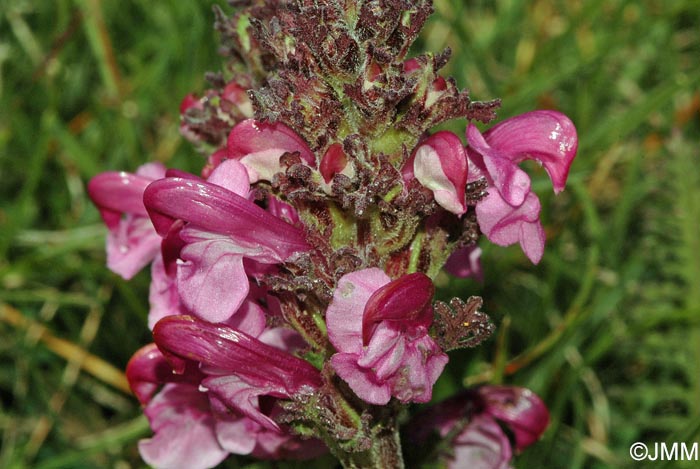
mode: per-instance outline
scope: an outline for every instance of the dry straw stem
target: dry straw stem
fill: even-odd
[[[100,380],[125,393],[130,393],[130,388],[123,372],[105,361],[69,341],[56,337],[42,325],[24,316],[20,311],[9,305],[2,303],[0,307],[0,320],[19,329],[26,329],[31,328],[36,331],[40,341],[52,352],[70,362],[80,364],[80,368]]]

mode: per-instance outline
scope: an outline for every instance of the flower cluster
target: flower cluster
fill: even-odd
[[[381,0],[312,2],[242,0],[231,18],[217,10],[217,22],[229,59],[225,74],[212,76],[213,88],[200,97],[190,95],[183,99],[181,132],[207,157],[199,176],[149,162],[133,174],[113,171],[95,176],[87,187],[109,230],[107,245],[107,267],[128,280],[150,263],[151,277],[149,325],[155,342],[138,351],[127,366],[127,376],[155,435],[138,446],[145,461],[156,467],[214,467],[230,453],[269,459],[315,457],[329,450],[347,467],[401,467],[402,461],[397,420],[400,404],[428,402],[453,348],[477,345],[494,331],[477,297],[435,303],[433,278],[443,268],[457,276],[481,276],[480,250],[476,244],[481,235],[499,246],[519,243],[529,260],[540,261],[546,239],[539,219],[540,203],[519,163],[530,158],[544,165],[556,193],[563,189],[578,143],[575,129],[569,118],[555,111],[536,111],[508,119],[481,133],[473,121],[490,122],[498,102],[477,102],[437,73],[449,54],[405,56],[432,7],[429,1]],[[460,410],[443,418],[441,412],[457,405],[448,400],[426,420],[443,438],[450,434],[456,450],[444,456],[468,465],[482,457],[478,445],[487,445],[494,468],[507,464],[513,451],[497,421],[511,427],[518,451],[536,440],[547,425],[546,407],[529,391],[484,387],[459,396]],[[465,138],[447,131],[431,132],[432,126],[452,118],[468,119]]]

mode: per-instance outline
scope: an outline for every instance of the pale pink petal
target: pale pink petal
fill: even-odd
[[[448,356],[443,352],[430,336],[425,333],[415,340],[411,340],[406,346],[407,350],[402,369],[402,373],[394,377],[393,394],[400,401],[406,403],[410,402],[423,403],[429,402],[432,397],[432,389],[449,360]]]
[[[279,327],[280,328],[268,328],[257,337],[261,342],[286,352],[291,353],[301,350],[308,346],[301,335],[297,332],[293,330]]]
[[[251,453],[257,444],[259,425],[248,418],[243,416],[234,417],[232,414],[228,419],[216,418],[215,428],[218,441],[221,446],[227,451],[234,454],[247,455]]]
[[[378,379],[383,380],[390,379],[399,369],[403,363],[404,355],[406,351],[405,340],[396,328],[382,324],[375,331],[371,338],[371,340],[361,355],[357,358],[357,363],[361,368],[372,369]]]
[[[244,165],[235,160],[225,160],[213,170],[207,179],[207,182],[215,184],[228,190],[244,198],[248,198],[250,187],[248,173]]]
[[[222,376],[213,376],[206,378],[202,382],[202,389],[213,395],[228,407],[244,415],[265,428],[272,431],[281,432],[279,425],[268,416],[261,412],[259,406],[258,397],[261,395],[272,395],[278,397],[286,397],[284,390],[271,382],[267,385],[252,385],[239,377],[235,375],[226,375]]]
[[[108,233],[106,242],[107,260],[107,267],[128,281],[154,259],[159,252],[162,239],[155,231],[149,219],[143,216],[127,214],[125,218],[121,219],[118,225]]]
[[[165,175],[165,167],[159,163],[150,163],[140,166],[135,175],[124,172],[108,172],[95,176],[88,185],[88,192],[91,198],[100,211],[102,217],[109,230],[107,241],[107,264],[110,269],[128,280],[154,259],[160,249],[160,240],[147,216],[142,194],[149,183]]]
[[[145,462],[156,468],[181,469],[204,469],[214,467],[224,460],[228,454],[219,444],[214,429],[214,420],[208,409],[207,396],[191,385],[169,384],[148,404],[144,411],[155,434],[151,439],[139,441],[139,450]]]
[[[477,469],[508,469],[512,458],[512,451],[509,440],[497,423],[489,416],[475,415],[467,426],[454,441],[454,456],[448,463],[449,469],[460,469],[464,468]]]
[[[378,379],[375,374],[371,369],[361,367],[357,364],[358,358],[357,354],[347,353],[337,353],[331,357],[331,364],[340,378],[346,381],[355,394],[366,402],[376,405],[383,405],[389,402],[391,398],[391,387],[387,381]]]
[[[470,159],[478,166],[485,169],[492,182],[506,202],[512,205],[521,205],[530,190],[531,183],[529,176],[517,166],[517,161],[513,161],[509,154],[502,148],[490,146],[474,124],[469,124],[467,131],[467,137],[470,147]]]
[[[177,266],[177,287],[181,300],[187,309],[199,317],[210,322],[223,322],[230,318],[238,309],[247,295],[249,288],[249,282],[243,266],[243,251],[225,238],[189,243],[181,252],[182,263]]]
[[[339,350],[344,352],[359,353],[362,349],[362,315],[365,305],[371,296],[377,289],[391,281],[387,274],[377,268],[370,268],[344,275],[339,281],[331,302],[326,313],[326,320],[329,338],[332,344]]]
[[[162,256],[158,255],[154,261],[151,268],[151,282],[149,292],[149,300],[150,308],[148,318],[148,327],[152,330],[156,323],[162,318],[170,315],[185,314],[186,311],[180,300],[180,298],[177,288],[176,279],[174,275],[169,275],[165,268]]]
[[[136,175],[149,179],[154,180],[159,179],[165,177],[166,171],[166,167],[162,163],[158,162],[151,162],[142,165],[138,167],[136,171]]]
[[[539,221],[540,203],[536,195],[531,192],[521,206],[514,207],[505,202],[495,190],[478,203],[476,209],[477,218],[481,231],[494,243],[503,246],[507,246],[519,242],[525,253],[533,263],[537,263],[541,259],[544,249],[545,237]]]
[[[226,321],[226,325],[254,337],[258,337],[265,330],[266,322],[265,312],[263,308],[254,301],[250,300],[250,294],[232,317]]]

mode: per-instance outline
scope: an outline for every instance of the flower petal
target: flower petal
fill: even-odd
[[[351,353],[337,353],[331,357],[331,365],[341,379],[347,382],[350,387],[356,395],[366,402],[375,405],[384,405],[388,403],[391,398],[391,388],[388,382],[384,380],[380,380],[370,368],[363,368],[358,365],[358,355]]]
[[[512,160],[511,155],[502,149],[489,144],[473,124],[469,124],[467,131],[467,137],[470,147],[469,156],[474,162],[477,167],[485,168],[493,183],[507,203],[514,205],[520,205],[530,191],[531,182],[529,176],[517,166],[517,162]]]
[[[243,266],[243,250],[225,238],[219,238],[188,244],[181,252],[181,258],[185,261],[179,264],[177,270],[177,289],[181,300],[188,310],[205,320],[212,322],[222,322],[234,315],[248,294],[249,288],[248,278]]]
[[[207,182],[220,186],[244,198],[248,198],[250,187],[248,173],[244,165],[237,161],[233,160],[225,160],[213,170],[207,179]]]
[[[98,208],[105,223],[110,229],[116,228],[122,213],[129,213],[147,216],[142,197],[145,189],[153,180],[149,178],[125,172],[106,172],[93,177],[88,184],[88,194]]]
[[[493,191],[476,205],[477,220],[480,228],[490,241],[501,246],[507,246],[519,242],[523,250],[530,260],[535,264],[540,261],[544,251],[545,238],[544,233],[539,221],[540,203],[536,195],[530,192],[521,206],[517,207],[512,206],[502,199],[497,191]]]
[[[390,277],[379,268],[370,268],[344,275],[339,281],[331,302],[327,309],[326,318],[329,340],[341,352],[361,353],[362,348],[362,318],[365,305],[373,293],[382,286],[390,282]]]
[[[259,395],[271,395],[279,397],[286,397],[284,389],[271,383],[262,386],[258,385],[252,385],[236,375],[227,375],[223,376],[214,376],[206,378],[202,381],[203,390],[213,395],[228,407],[244,415],[265,428],[272,431],[281,432],[279,425],[268,416],[264,414],[260,411],[258,399]]]
[[[483,283],[483,270],[481,264],[481,260],[482,250],[475,244],[458,249],[450,255],[444,267],[447,272],[457,277],[463,278],[472,277]]]
[[[145,462],[156,468],[179,469],[206,469],[216,466],[225,459],[228,454],[219,444],[214,429],[214,420],[208,409],[207,395],[198,391],[196,387],[186,385],[168,384],[148,405],[144,411],[155,434],[151,439],[139,441],[139,450]]]
[[[127,280],[132,278],[159,254],[162,239],[155,231],[151,222],[147,217],[130,214],[120,219],[117,225],[108,233],[106,242],[107,264],[108,268]]]
[[[413,173],[418,181],[433,192],[436,202],[450,212],[460,215],[466,211],[465,194],[465,188],[467,180],[467,155],[460,139],[453,133],[446,131],[441,131],[432,135],[418,146],[413,157]]]
[[[377,289],[367,301],[364,307],[362,324],[363,344],[368,343],[377,324],[383,321],[421,322],[428,327],[432,321],[432,311],[430,305],[435,289],[433,283],[424,273],[417,272],[412,274],[405,275]]]
[[[512,450],[508,438],[496,422],[488,416],[476,415],[454,441],[454,457],[447,463],[450,469],[470,468],[477,469],[507,469],[512,458]]]
[[[196,387],[204,376],[197,368],[188,363],[182,374],[174,374],[172,368],[156,345],[151,343],[138,350],[132,357],[126,367],[126,377],[132,390],[142,404],[147,404],[160,386],[166,383],[188,383]]]
[[[262,342],[249,335],[221,324],[214,324],[202,321],[190,316],[169,316],[160,321],[154,329],[153,334],[155,341],[178,373],[189,360],[200,362],[206,373],[211,374],[215,369],[220,374],[235,374],[250,384],[266,389],[271,386],[277,389],[282,389],[287,397],[308,388],[318,388],[321,384],[319,372],[311,365],[303,360]]]
[[[530,112],[505,120],[487,131],[484,136],[489,145],[508,154],[511,160],[516,163],[526,159],[535,159],[543,165],[552,180],[554,191],[558,193],[564,189],[570,167],[576,154],[578,143],[576,129],[571,120],[565,115],[555,111],[541,110]]]
[[[164,317],[171,315],[184,314],[187,312],[181,302],[179,293],[177,289],[176,278],[174,275],[169,275],[166,270],[162,256],[157,256],[151,267],[151,282],[149,292],[149,300],[150,308],[148,318],[148,327],[152,330],[156,323]]]
[[[303,232],[271,214],[241,196],[222,187],[206,182],[180,178],[165,178],[148,185],[144,193],[144,201],[156,229],[161,234],[165,234],[176,219],[181,219],[194,225],[201,230],[228,235],[240,241],[263,247],[274,253],[281,260],[285,260],[294,253],[310,249],[304,238]]]
[[[239,160],[249,169],[250,184],[262,179],[271,181],[274,175],[282,170],[279,160],[284,153],[291,152],[299,152],[300,156],[308,165],[315,166],[315,157],[304,140],[296,134],[293,130],[281,123],[260,122],[253,119],[247,119],[236,125],[230,132],[227,145],[229,157]]]
[[[483,386],[476,390],[484,402],[484,412],[505,423],[512,430],[515,437],[516,449],[520,451],[538,440],[549,424],[550,418],[548,409],[542,400],[534,393],[528,389],[520,387],[504,386]]]

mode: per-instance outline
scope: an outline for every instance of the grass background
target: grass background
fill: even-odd
[[[479,349],[455,354],[435,393],[439,398],[462,386],[487,381],[530,386],[550,405],[553,421],[543,440],[515,460],[516,468],[643,467],[627,456],[632,442],[699,442],[700,438],[700,181],[698,139],[700,135],[700,2],[696,0],[485,1],[435,0],[436,11],[415,49],[437,51],[449,45],[455,53],[446,70],[477,99],[503,98],[502,118],[536,108],[557,108],[571,117],[579,129],[580,145],[566,191],[554,198],[545,173],[531,165],[534,186],[542,201],[548,243],[542,264],[532,267],[518,248],[484,248],[485,283],[439,278],[444,296],[480,294],[498,325],[497,336]],[[196,170],[202,161],[178,134],[178,105],[185,93],[204,90],[203,74],[220,68],[211,2],[63,0],[48,2],[0,0],[0,358],[0,467],[141,467],[134,443],[150,433],[135,400],[124,391],[123,369],[132,352],[150,340],[146,325],[148,276],[144,272],[128,284],[104,268],[104,229],[85,192],[85,183],[99,171],[134,168],[153,158],[183,169]],[[668,463],[668,467],[697,467],[692,463]]]

